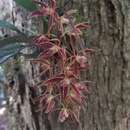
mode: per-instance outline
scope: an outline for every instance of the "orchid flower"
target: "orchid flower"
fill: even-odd
[[[48,16],[49,17],[48,24],[48,34],[49,34],[52,28],[58,20],[58,18],[59,20],[58,15],[56,11],[56,1],[54,0],[50,0],[50,3],[48,4],[44,3],[46,2],[42,2],[34,1],[34,2],[41,5],[40,9],[31,13],[31,16],[35,17],[40,16]]]

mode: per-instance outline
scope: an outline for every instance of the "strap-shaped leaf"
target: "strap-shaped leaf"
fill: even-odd
[[[17,27],[10,23],[4,20],[0,20],[0,28],[6,28],[17,32],[23,34]]]
[[[14,56],[18,54],[22,55],[22,54],[21,51],[22,50],[25,48],[30,47],[31,47],[30,49],[32,50],[32,46],[34,45],[30,43],[33,41],[31,40],[35,37],[33,36],[28,37],[23,35],[17,35],[19,36],[10,37],[2,39],[0,39],[0,64],[1,64],[9,59],[9,58]],[[30,54],[23,54],[23,55],[28,56],[28,55],[31,56],[34,52],[33,50],[32,53]],[[23,43],[26,43],[24,46]]]
[[[34,2],[33,4],[33,0],[15,0],[15,2],[26,9],[26,10],[31,11],[36,10],[36,6]]]
[[[25,45],[18,43],[13,43],[15,44],[8,45],[1,48],[0,49],[0,64],[4,63],[6,61],[10,58],[18,54],[20,55],[27,56],[27,57],[30,56],[31,57],[32,56],[36,56],[34,55],[36,52],[36,48],[32,47],[32,45]],[[26,48],[29,48],[30,50],[30,52],[27,51],[27,53],[23,52],[20,52],[24,49]]]
[[[20,52],[20,50],[24,48],[24,46],[20,44],[15,43],[15,44],[5,46],[5,47],[0,48],[0,65],[2,63],[11,57],[15,55]]]
[[[1,39],[0,40],[0,48],[10,44],[19,43],[31,43],[32,41],[32,39],[36,36],[28,36],[30,37],[22,35],[18,35],[18,36],[9,37]]]
[[[6,79],[5,75],[4,70],[1,65],[0,68],[0,84],[3,84],[7,82]],[[0,97],[1,99],[1,95]]]

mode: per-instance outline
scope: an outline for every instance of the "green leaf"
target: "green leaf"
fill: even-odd
[[[14,56],[19,53],[20,50],[24,48],[24,46],[20,44],[15,43],[15,44],[5,46],[5,47],[0,48],[0,53],[1,51],[0,56],[0,64],[1,64],[7,60],[11,57]]]
[[[9,37],[1,39],[0,40],[0,48],[1,48],[7,45],[17,43],[31,43],[32,41],[32,39],[36,36],[30,36],[28,37],[23,35],[19,35],[17,36]]]
[[[0,56],[0,64],[1,64],[8,60],[8,59],[17,55],[20,56],[21,55],[25,57],[34,57],[37,53],[37,48],[32,46],[33,45],[24,45],[21,43],[22,44],[18,43],[14,43],[14,44],[3,46],[5,47],[0,48],[0,53],[1,51]],[[24,52],[24,49],[28,49],[27,48],[31,51],[28,51]]]
[[[1,64],[8,60],[9,58],[14,57],[14,56],[20,54],[18,55],[23,55],[23,56],[28,58],[31,57],[36,57],[37,55],[37,50],[35,45],[30,43],[32,43],[32,39],[36,36],[27,36],[23,35],[19,35],[17,36],[9,37],[1,39],[0,40],[0,64]],[[28,47],[30,48],[30,52],[29,53],[21,52],[24,48],[28,48]],[[27,43],[25,44],[23,46],[23,43]]]
[[[4,20],[0,20],[0,28],[5,28],[10,29],[19,33],[23,34],[17,27],[10,23]]]
[[[15,0],[15,2],[26,9],[26,10],[31,11],[36,10],[36,6],[35,3],[32,2],[32,0]]]

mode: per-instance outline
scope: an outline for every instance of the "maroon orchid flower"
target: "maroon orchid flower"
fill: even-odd
[[[86,66],[87,58],[84,56],[78,56],[78,54],[75,58],[75,60],[79,65],[81,68],[85,68]]]
[[[66,98],[68,94],[71,87],[74,87],[70,84],[72,84],[73,80],[76,80],[72,77],[70,78],[69,76],[68,78],[64,75],[66,74],[60,74],[62,75],[55,76],[51,78],[44,82],[44,85],[47,85],[45,86],[50,85],[55,86],[55,84],[59,86],[61,98],[64,99]]]
[[[41,51],[42,51],[39,56],[40,57],[47,59],[51,57],[57,53],[59,57],[60,59],[61,57],[61,60],[65,62],[67,56],[66,55],[66,50],[64,48],[60,47],[60,43],[61,44],[59,39],[53,38],[55,39],[50,39],[44,35],[40,35],[42,36],[37,36],[39,37],[35,38],[35,42],[34,40],[36,47],[37,45],[40,50]]]
[[[50,42],[50,47],[46,48],[46,50],[45,51],[40,53],[39,57],[41,57],[47,59],[51,57],[55,54],[58,53],[59,49],[60,51],[60,47],[51,43]],[[49,45],[49,44],[48,43],[48,45]],[[43,46],[44,48],[44,45]]]
[[[64,122],[69,116],[69,110],[66,108],[62,108],[60,112],[59,111],[59,115],[58,119],[60,122]]]
[[[64,107],[60,110],[59,114],[58,119],[60,122],[63,122],[67,120],[74,122],[75,121],[79,124],[80,123],[79,119],[80,107],[80,106],[76,107],[75,109],[75,107],[72,109]]]
[[[45,109],[45,113],[48,113],[53,111],[55,106],[55,103],[54,98],[56,97],[50,94],[44,94],[42,95],[44,96],[40,97],[40,101],[41,109],[45,108],[43,109]]]
[[[64,99],[66,98],[70,89],[71,85],[72,79],[68,78],[64,78],[60,83],[61,94],[61,98]]]
[[[87,69],[89,66],[87,62],[88,60],[86,56],[82,55],[75,54],[77,55],[72,56],[72,62],[69,66],[73,69],[74,69],[75,73],[76,71],[78,75],[80,71],[84,69]]]
[[[65,74],[69,77],[75,77],[77,73],[76,74],[74,70],[71,66],[67,66],[65,69]]]
[[[61,74],[57,75],[53,77],[48,79],[49,80],[44,81],[44,85],[50,85],[48,84],[55,85],[53,84],[58,83],[64,79],[64,74]]]
[[[71,100],[71,101],[76,103],[80,105],[84,105],[83,104],[84,99],[83,101],[84,97],[81,93],[82,92],[79,93],[73,89],[71,89],[70,95],[68,97],[69,99],[67,100]]]
[[[55,97],[51,95],[47,98],[46,103],[47,107],[45,111],[45,113],[48,113],[52,111],[53,109],[54,111],[55,101],[53,100],[54,98]]]
[[[40,44],[49,42],[50,40],[47,36],[43,35],[40,35],[35,38],[33,39],[35,40],[33,40],[36,45],[39,45]]]
[[[70,33],[72,33],[70,34],[74,36],[81,35],[82,35],[82,31],[80,31],[88,28],[91,26],[87,23],[78,23],[80,24],[76,24],[73,28]]]
[[[49,43],[48,44],[50,43],[60,46],[60,40],[56,38],[51,39],[44,35],[40,35],[38,36],[35,38],[34,38],[33,42],[34,40],[35,45],[39,46],[44,44],[47,43],[45,44]]]
[[[75,25],[70,24],[73,26],[70,27],[68,32],[66,33],[70,36],[71,40],[76,40],[74,39],[80,38],[78,37],[82,35],[82,30],[84,30],[90,27],[91,26],[87,23],[80,23]]]
[[[89,93],[88,85],[85,85],[85,83],[80,83],[76,82],[78,83],[72,84],[74,85],[76,89],[74,89],[78,92],[77,93],[83,92],[84,93],[88,92],[86,93]]]
[[[39,57],[42,57],[44,60],[44,58],[47,59],[55,55],[56,53],[62,60],[63,61],[67,60],[66,59],[66,53],[65,49],[60,47],[56,45],[51,43],[46,43],[48,44],[45,44],[41,47],[43,47],[44,50],[45,48],[45,50],[40,53]],[[44,46],[46,45],[46,48]]]
[[[48,24],[48,34],[49,34],[52,28],[58,20],[59,19],[58,15],[56,11],[56,1],[54,0],[50,0],[49,5],[43,2],[40,2],[36,1],[34,2],[41,5],[41,8],[38,10],[31,13],[31,16],[35,17],[36,16],[48,16],[49,17]]]

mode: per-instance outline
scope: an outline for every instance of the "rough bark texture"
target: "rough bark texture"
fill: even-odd
[[[85,111],[81,115],[81,126],[76,126],[68,124],[59,124],[55,118],[48,122],[47,116],[42,113],[35,112],[35,106],[31,100],[35,95],[35,91],[31,87],[35,82],[32,80],[37,73],[37,68],[28,62],[25,62],[19,67],[22,68],[15,73],[15,79],[16,83],[13,92],[15,103],[13,111],[17,116],[18,130],[80,130],[130,130],[130,74],[130,25],[130,4],[129,0],[83,0],[79,1],[77,0],[79,6],[81,10],[81,14],[91,21],[89,22],[92,24],[92,28],[89,34],[88,43],[92,48],[97,48],[98,52],[94,55],[93,60],[92,67],[90,71],[91,78],[95,83],[91,88],[91,93],[88,99],[88,104]]]

